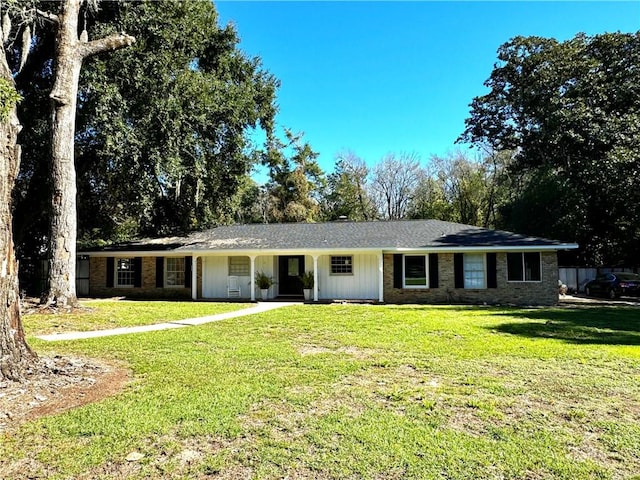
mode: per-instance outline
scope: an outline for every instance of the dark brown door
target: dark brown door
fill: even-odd
[[[303,293],[302,283],[300,278],[304,271],[304,256],[279,256],[279,264],[278,287],[279,295],[302,295]]]

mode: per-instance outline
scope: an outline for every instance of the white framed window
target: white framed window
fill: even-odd
[[[465,253],[463,257],[464,277],[464,289],[482,289],[486,288],[486,277],[485,254],[469,254]]]
[[[353,256],[331,256],[331,275],[353,275]]]
[[[228,258],[228,276],[250,276],[250,258],[245,256],[232,256]]]
[[[134,287],[135,279],[135,262],[133,258],[117,258],[115,261],[115,266],[116,270],[115,281],[116,279],[115,286],[118,287]]]
[[[167,257],[165,260],[165,287],[184,287],[185,283],[185,257]]]
[[[540,252],[513,252],[511,253],[507,253],[507,280],[510,282],[540,282],[542,269]]]
[[[426,255],[404,255],[403,260],[403,288],[428,288],[428,260]]]

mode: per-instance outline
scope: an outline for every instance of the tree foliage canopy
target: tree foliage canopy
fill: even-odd
[[[231,199],[245,179],[254,161],[249,134],[253,129],[263,129],[271,136],[276,111],[275,98],[278,81],[263,68],[259,59],[248,57],[238,49],[239,38],[233,26],[219,27],[216,10],[211,2],[179,2],[163,1],[100,2],[97,10],[87,11],[84,20],[91,39],[125,30],[138,39],[134,46],[111,55],[95,57],[85,62],[81,75],[76,123],[76,166],[78,178],[79,238],[87,242],[120,240],[140,235],[158,235],[201,228],[228,221],[232,211]],[[52,75],[53,36],[45,21],[33,37],[31,55],[16,78],[19,90],[25,99],[20,106],[25,125],[22,136],[25,156],[16,191],[16,236],[24,256],[36,256],[46,248],[46,221],[50,192],[47,162],[50,102]],[[14,49],[11,57],[16,73],[20,64],[20,53]],[[56,5],[46,2],[50,9]]]
[[[267,149],[262,155],[262,163],[269,168],[269,175],[270,179],[266,186],[269,204],[269,221],[280,222],[311,222],[320,220],[320,199],[326,183],[323,172],[316,161],[318,153],[313,150],[308,142],[303,142],[302,133],[295,134],[290,129],[285,129],[286,144],[275,138],[270,141]]]
[[[366,221],[376,218],[376,208],[368,192],[370,184],[369,177],[370,172],[364,160],[351,151],[346,151],[337,155],[334,171],[328,178],[328,188],[324,203],[328,220],[336,220],[342,216],[354,221]]]
[[[239,39],[232,25],[219,28],[217,14],[212,3],[160,1],[127,4],[116,12],[119,23],[140,40],[128,51],[87,65],[83,78],[78,131],[82,193],[87,207],[82,218],[85,233],[95,226],[102,229],[111,222],[113,233],[124,227],[127,231],[119,234],[140,233],[164,234],[173,231],[189,231],[218,223],[228,212],[227,199],[233,196],[253,164],[247,130],[261,128],[271,135],[275,112],[275,92],[279,82],[262,68],[259,59],[246,57],[237,47]],[[96,24],[97,29],[112,28],[114,22]],[[98,224],[93,223],[96,210],[103,215]]]
[[[497,151],[509,150],[515,152],[511,170],[526,178],[524,194],[504,210],[507,225],[521,225],[527,233],[568,238],[580,242],[583,261],[605,263],[632,261],[640,241],[640,32],[633,34],[616,33],[591,36],[581,34],[565,42],[537,37],[517,37],[498,48],[498,60],[490,77],[485,84],[491,91],[474,99],[471,105],[471,114],[461,139]]]

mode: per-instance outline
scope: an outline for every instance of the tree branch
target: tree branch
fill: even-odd
[[[57,15],[50,12],[46,12],[38,9],[35,9],[36,13],[42,17],[49,20],[59,24],[59,18]]]
[[[78,52],[83,59],[103,52],[116,50],[124,47],[129,46],[135,42],[135,37],[129,35],[125,33],[119,33],[121,34],[116,34],[100,39],[85,43],[78,43]]]

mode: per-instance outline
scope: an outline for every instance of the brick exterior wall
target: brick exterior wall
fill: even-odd
[[[450,253],[439,254],[438,264],[439,280],[438,288],[418,289],[394,288],[393,259],[393,254],[384,254],[384,301],[388,303],[404,303],[491,304],[544,305],[555,305],[558,301],[558,269],[556,252],[541,252],[541,282],[507,282],[507,253],[497,253],[496,259],[497,281],[497,288],[474,289],[454,288],[454,254]]]
[[[107,287],[107,257],[90,257],[90,280],[89,295],[95,297],[104,297],[125,296],[129,298],[170,299],[191,299],[191,288],[166,288],[156,287],[156,257],[141,257],[142,267],[142,283],[141,287],[126,288],[120,287]],[[198,284],[201,285],[201,262],[198,262]]]

